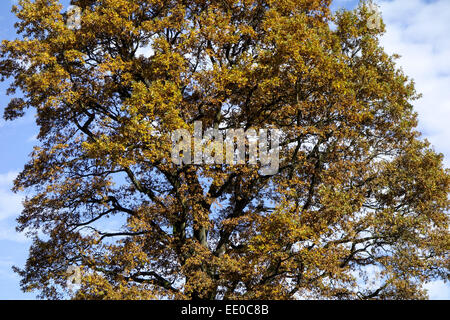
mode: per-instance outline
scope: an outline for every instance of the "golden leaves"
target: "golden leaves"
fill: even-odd
[[[19,229],[42,229],[49,241],[35,239],[26,268],[20,271],[25,289],[40,289],[45,297],[58,297],[57,285],[64,285],[61,272],[72,262],[84,268],[83,286],[73,297],[80,299],[136,299],[171,298],[290,299],[298,296],[328,298],[370,298],[377,292],[360,285],[368,277],[367,267],[376,266],[386,282],[377,295],[384,298],[422,297],[417,282],[448,275],[448,211],[449,172],[443,169],[441,157],[417,140],[416,117],[410,102],[418,97],[413,85],[378,44],[381,30],[369,29],[367,8],[330,14],[329,1],[214,1],[206,6],[204,1],[116,0],[77,1],[82,8],[81,25],[72,30],[66,26],[59,1],[21,1],[15,11],[19,19],[18,30],[25,38],[1,43],[0,75],[14,78],[8,93],[23,92],[23,97],[12,99],[4,115],[8,119],[20,118],[26,108],[36,108],[40,144],[16,182],[16,189],[33,191],[19,220]],[[170,133],[179,128],[192,129],[195,120],[224,131],[236,128],[282,128],[280,172],[272,177],[260,176],[258,168],[241,165],[175,166],[170,162]]]

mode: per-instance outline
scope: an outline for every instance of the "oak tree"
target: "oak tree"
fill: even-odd
[[[18,231],[25,231],[33,240],[25,267],[17,267],[23,290],[37,290],[43,298],[108,299],[273,299],[318,298],[345,299],[396,299],[427,298],[422,284],[438,279],[449,279],[449,171],[442,166],[443,155],[436,153],[417,131],[417,117],[412,104],[419,96],[412,83],[378,42],[385,29],[383,22],[374,28],[373,13],[363,1],[356,10],[330,11],[331,0],[74,0],[70,1],[80,9],[79,25],[68,23],[71,17],[58,0],[20,0],[13,10],[18,18],[16,40],[2,42],[0,50],[0,75],[11,81],[8,93],[14,96],[3,113],[6,120],[18,119],[28,110],[35,113],[39,132],[37,145],[15,183],[14,191],[26,190],[28,195],[18,222]],[[262,176],[260,164],[190,164],[176,165],[171,161],[172,133],[178,129],[193,130],[195,120],[224,133],[233,128],[281,128],[279,172]],[[74,266],[79,267],[82,283],[74,290],[68,290],[66,283]]]

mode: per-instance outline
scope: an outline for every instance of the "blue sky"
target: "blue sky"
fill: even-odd
[[[419,114],[419,128],[433,145],[436,151],[444,154],[446,167],[450,167],[450,124],[450,36],[450,1],[446,0],[429,1],[425,0],[382,0],[376,1],[380,6],[384,21],[387,26],[387,32],[381,43],[389,53],[399,53],[402,57],[398,63],[410,77],[415,79],[417,90],[423,94],[423,98],[415,103],[416,110]],[[30,243],[24,236],[15,232],[15,219],[21,211],[21,200],[24,195],[11,193],[12,181],[26,162],[35,142],[37,130],[32,112],[23,118],[10,123],[0,119],[0,148],[2,152],[0,158],[0,299],[35,299],[35,293],[22,293],[19,287],[19,277],[11,271],[12,265],[23,266],[27,256]],[[15,0],[1,0],[0,5],[0,39],[13,39],[15,35],[13,25],[16,18],[9,12]],[[426,286],[432,299],[450,299],[450,286],[438,281]],[[5,95],[7,83],[0,83],[0,113],[3,114],[3,110],[10,98]],[[334,0],[333,8],[343,7],[352,8],[359,2],[354,0]]]

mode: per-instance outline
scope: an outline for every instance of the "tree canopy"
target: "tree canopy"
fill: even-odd
[[[410,80],[378,43],[385,24],[373,25],[373,14],[363,1],[357,9],[331,12],[329,0],[71,0],[81,10],[80,25],[68,25],[69,15],[58,0],[20,0],[13,10],[18,18],[16,40],[2,42],[0,50],[0,75],[11,83],[8,93],[13,95],[3,117],[13,121],[29,110],[36,113],[39,141],[15,183],[14,191],[26,190],[28,195],[18,222],[18,231],[26,231],[33,241],[25,267],[16,267],[24,290],[37,290],[43,298],[108,299],[273,299],[318,298],[343,299],[396,299],[427,298],[422,284],[438,279],[449,279],[449,199],[450,173],[442,164],[443,156],[436,153],[417,131],[417,117],[412,104],[419,96]],[[235,164],[173,164],[171,134],[178,129],[193,130],[197,120],[224,133],[231,128],[281,128],[279,171],[274,175],[261,175],[261,165]],[[67,290],[68,269],[75,266],[82,272],[78,290]]]

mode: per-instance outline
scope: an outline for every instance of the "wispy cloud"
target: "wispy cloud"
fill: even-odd
[[[22,202],[23,196],[19,194],[14,194],[11,190],[13,183],[13,181],[17,175],[17,172],[8,172],[0,175],[0,240],[6,240],[18,242],[23,242],[27,241],[26,237],[22,234],[17,233],[15,230],[15,218],[19,215],[22,210]]]
[[[445,166],[450,168],[450,127],[449,123],[450,117],[450,12],[450,1],[446,0],[429,1],[423,0],[398,0],[388,1],[379,1],[379,3],[387,31],[382,40],[382,44],[388,53],[397,53],[402,56],[398,62],[408,76],[414,79],[417,91],[423,94],[423,98],[415,102],[414,106],[419,115],[419,129],[432,144],[436,151],[445,154]],[[450,286],[442,281],[434,281],[423,286],[428,290],[430,299],[450,299]]]
[[[22,205],[21,206],[22,196],[21,196],[10,191],[11,190],[13,181],[17,175],[17,172],[9,172],[4,174],[0,174],[0,221],[9,217],[13,215],[17,215],[21,211]]]
[[[419,116],[419,129],[432,144],[436,151],[444,154],[446,167],[450,167],[450,124],[450,23],[450,0],[378,0],[383,19],[386,25],[386,34],[382,37],[381,42],[389,54],[397,53],[402,56],[398,61],[398,65],[404,70],[405,74],[415,80],[417,92],[424,94],[422,99],[414,102],[414,106]],[[424,286],[427,290],[431,299],[450,299],[450,286],[442,281],[434,281]],[[341,0],[336,0],[333,5],[340,7],[344,6],[348,8],[355,7],[359,1]]]
[[[402,56],[398,63],[404,69],[405,73],[415,80],[417,91],[423,94],[423,98],[415,103],[415,108],[419,115],[419,128],[433,145],[437,151],[446,154],[445,166],[450,167],[450,145],[448,141],[450,134],[450,88],[450,1],[446,0],[429,1],[421,0],[396,0],[379,2],[384,20],[387,26],[387,31],[382,40],[382,44],[388,53],[398,53]]]
[[[430,299],[439,300],[450,300],[450,288],[448,284],[444,283],[445,282],[441,280],[439,281],[435,281],[425,285],[424,287],[428,290],[429,295]]]

